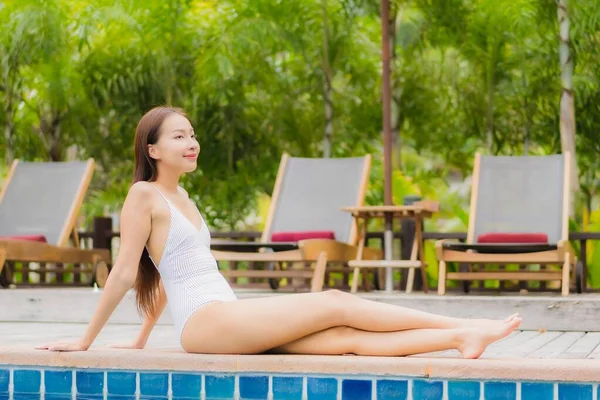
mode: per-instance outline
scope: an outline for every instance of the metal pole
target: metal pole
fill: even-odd
[[[381,7],[382,45],[382,81],[383,85],[382,92],[383,114],[384,165],[384,205],[392,205],[392,176],[391,153],[392,142],[391,133],[391,99],[390,68],[389,20],[389,0],[381,0]],[[392,257],[393,227],[392,214],[386,214],[384,239],[386,243],[385,250],[385,259],[390,261]],[[387,267],[385,290],[390,293],[393,289],[392,274],[392,269]]]

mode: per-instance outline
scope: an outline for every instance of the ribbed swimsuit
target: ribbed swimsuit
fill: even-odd
[[[170,227],[161,259],[158,265],[152,260],[160,274],[168,300],[169,309],[180,340],[185,325],[194,312],[211,302],[220,301],[233,301],[238,299],[227,281],[219,271],[217,263],[210,250],[211,236],[205,222],[196,206],[194,206],[202,221],[202,227],[199,229],[178,210],[157,187],[153,185],[161,196],[166,202],[170,211]]]

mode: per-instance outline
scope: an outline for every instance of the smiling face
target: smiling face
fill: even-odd
[[[148,144],[148,152],[151,158],[155,159],[158,167],[170,169],[180,173],[190,172],[196,169],[197,165],[197,159],[200,149],[199,143],[196,139],[193,128],[187,118],[179,114],[173,113],[166,118],[160,127],[158,141],[154,144]]]

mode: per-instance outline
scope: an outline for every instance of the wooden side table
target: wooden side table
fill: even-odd
[[[414,285],[415,268],[419,268],[422,276],[424,293],[428,292],[424,258],[424,249],[422,243],[423,220],[430,217],[439,210],[439,202],[424,200],[407,206],[375,206],[345,207],[341,209],[352,214],[359,233],[359,241],[356,259],[349,262],[349,267],[354,268],[351,292],[356,294],[358,287],[358,278],[361,268],[385,268],[389,271],[387,274],[389,280],[393,268],[409,268],[406,293],[411,293]],[[382,260],[363,260],[363,252],[369,219],[378,218],[384,218],[390,214],[394,220],[410,218],[415,220],[415,236],[409,260],[386,259]],[[387,239],[384,246],[391,248],[392,244]]]

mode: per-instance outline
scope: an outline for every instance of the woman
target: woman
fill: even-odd
[[[53,351],[83,351],[88,349],[130,287],[135,287],[137,307],[145,317],[141,332],[130,348],[143,348],[153,327],[169,301],[171,313],[184,351],[192,353],[250,354],[267,352],[334,355],[350,353],[361,355],[399,356],[457,348],[465,358],[478,358],[489,344],[508,335],[520,325],[521,319],[517,314],[502,320],[471,320],[446,317],[368,300],[338,290],[264,298],[238,299],[220,272],[210,250],[210,236],[207,226],[198,210],[178,183],[182,174],[195,171],[200,148],[189,120],[180,109],[157,107],[145,114],[139,122],[135,135],[135,165],[134,180],[122,208],[120,250],[95,312],[83,337],[73,342],[61,342],[37,347]]]

